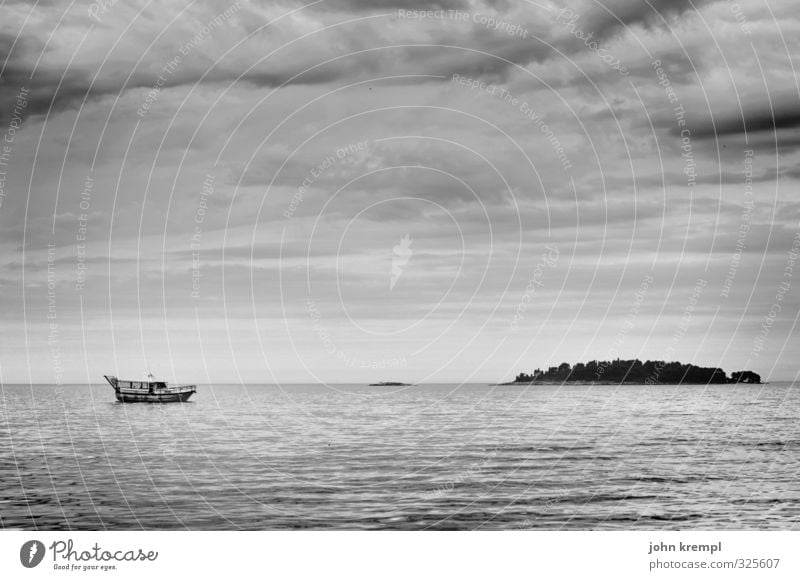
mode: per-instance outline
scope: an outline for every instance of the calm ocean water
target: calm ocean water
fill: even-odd
[[[0,525],[5,528],[44,529],[373,529],[795,529],[800,527],[800,394],[790,383],[777,383],[761,386],[537,386],[433,385],[401,388],[346,385],[249,385],[201,386],[190,404],[117,404],[109,386],[0,386]]]

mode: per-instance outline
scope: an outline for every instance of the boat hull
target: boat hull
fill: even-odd
[[[124,393],[117,390],[115,393],[117,401],[125,403],[162,403],[185,402],[194,394],[194,390],[184,392],[172,393]]]

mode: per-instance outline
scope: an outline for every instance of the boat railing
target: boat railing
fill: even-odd
[[[182,385],[168,385],[158,390],[177,391],[181,391],[190,388],[196,389],[196,385],[187,384]]]

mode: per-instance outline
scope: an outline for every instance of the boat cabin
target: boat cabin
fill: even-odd
[[[119,383],[119,387],[127,389],[138,389],[144,392],[155,392],[159,390],[163,390],[167,388],[166,382],[160,381],[127,381],[121,380]]]

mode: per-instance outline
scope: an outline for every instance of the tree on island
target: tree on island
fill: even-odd
[[[761,384],[761,378],[758,374],[751,371],[738,371],[732,373],[731,377],[730,382],[735,383],[744,383]]]
[[[616,359],[612,361],[590,361],[586,363],[577,363],[574,367],[565,362],[557,366],[551,366],[545,371],[536,368],[533,373],[520,373],[514,382],[523,383],[548,382],[588,382],[654,384],[712,384],[743,383],[760,384],[760,376],[752,371],[735,371],[729,379],[724,370],[716,367],[703,367],[678,362],[627,360]]]

